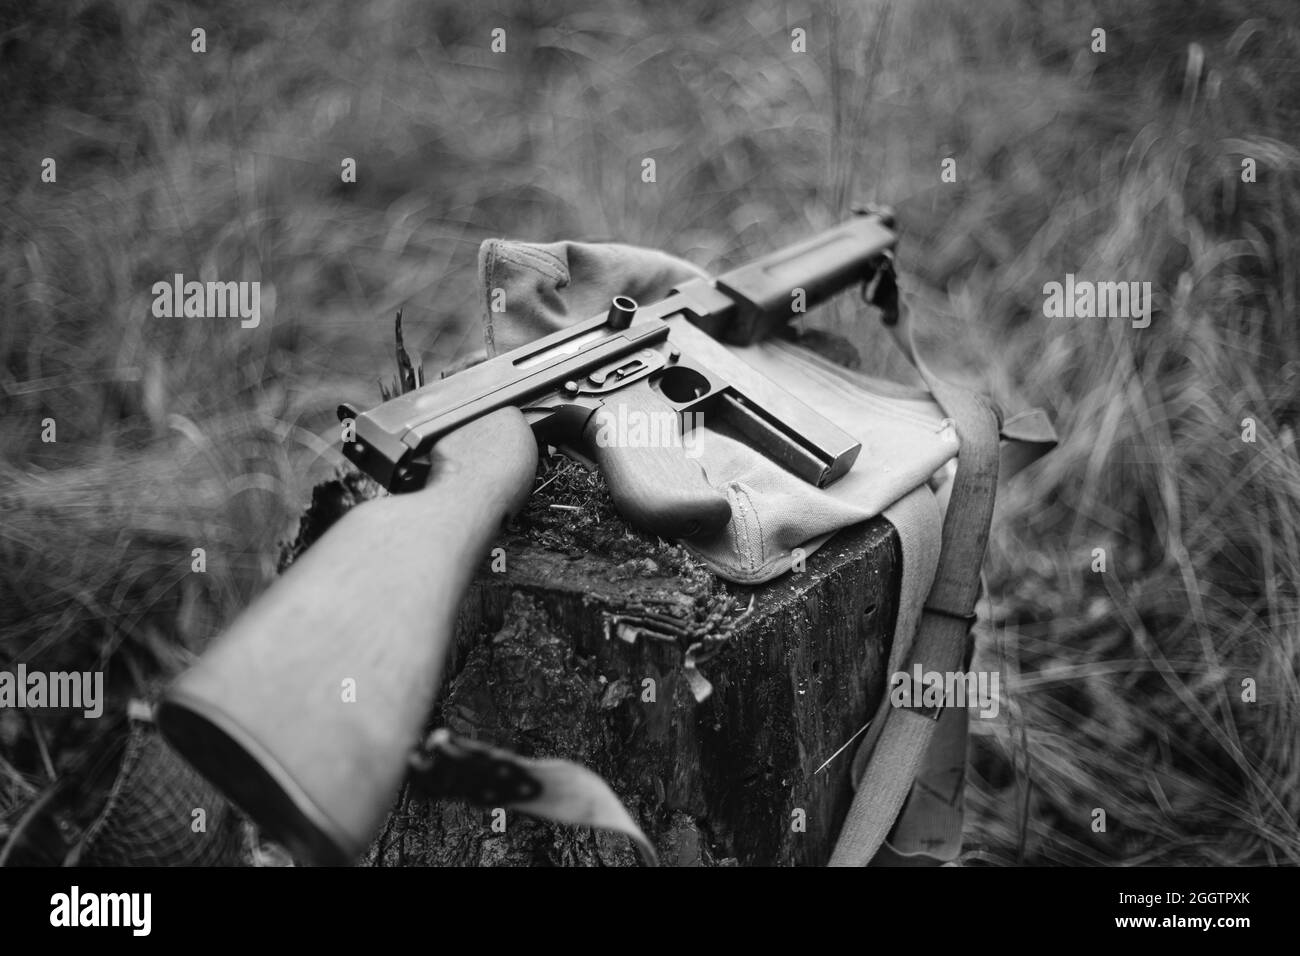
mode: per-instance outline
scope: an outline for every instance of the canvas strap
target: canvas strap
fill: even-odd
[[[900,595],[899,620],[887,673],[910,672],[919,663],[924,671],[952,672],[963,671],[998,480],[1000,421],[995,409],[977,393],[947,382],[932,373],[917,354],[907,331],[899,329],[900,341],[946,415],[953,421],[960,448],[948,503],[939,525],[939,507],[928,487],[915,490],[886,512],[903,541],[904,586]],[[859,783],[829,864],[833,866],[861,866],[890,860],[877,858],[923,770],[932,741],[942,724],[949,743],[961,747],[957,777],[937,792],[929,779],[926,794],[915,804],[928,818],[919,824],[936,844],[951,846],[953,825],[959,830],[967,713],[943,707],[893,707],[887,692],[855,759],[854,777]],[[915,599],[923,587],[930,562],[934,562],[932,580],[923,602]],[[926,813],[927,808],[957,807],[957,813]]]

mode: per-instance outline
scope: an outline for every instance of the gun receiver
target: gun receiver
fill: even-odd
[[[790,394],[768,381],[714,339],[751,344],[806,307],[814,306],[850,284],[870,280],[895,238],[875,215],[856,218],[711,281],[699,278],[683,284],[657,303],[643,307],[624,295],[615,297],[609,311],[436,382],[395,397],[364,413],[346,404],[338,408],[341,421],[355,420],[355,439],[344,445],[344,456],[395,494],[424,487],[432,451],[439,439],[479,417],[506,406],[519,407],[540,442],[585,448],[602,467],[619,510],[636,526],[665,537],[686,538],[718,532],[730,518],[730,505],[687,454],[685,435],[704,419],[739,433],[766,456],[804,480],[822,487],[849,471],[861,444]]]

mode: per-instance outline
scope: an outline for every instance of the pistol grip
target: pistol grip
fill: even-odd
[[[584,442],[604,475],[612,497],[621,514],[636,527],[664,538],[688,538],[713,534],[722,529],[730,519],[731,511],[727,496],[709,483],[699,462],[690,456],[677,411],[643,382],[611,394],[589,420],[583,431]]]

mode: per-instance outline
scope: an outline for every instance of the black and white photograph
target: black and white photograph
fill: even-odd
[[[487,869],[870,868],[825,902],[849,892],[902,894],[918,919],[965,919],[964,888],[1014,877],[1014,907],[1110,938],[1249,940],[1266,875],[1300,865],[1300,7],[1294,0],[264,0],[0,0],[0,909],[16,930],[102,929],[102,939],[169,935],[179,887],[277,887],[375,887],[361,870],[430,868]],[[1104,892],[1024,874],[1106,872]],[[225,932],[257,925],[233,904]],[[382,885],[428,886],[410,873]]]

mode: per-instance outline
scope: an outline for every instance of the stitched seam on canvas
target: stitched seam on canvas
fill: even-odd
[[[562,287],[568,284],[571,277],[564,261],[551,253],[521,245],[509,245],[500,249],[499,254],[502,259],[513,264],[536,271],[557,282],[558,286]]]

